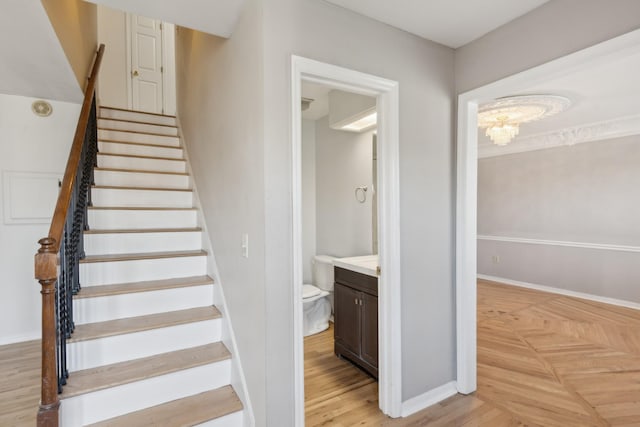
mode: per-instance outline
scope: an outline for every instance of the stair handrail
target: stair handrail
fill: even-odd
[[[97,161],[97,123],[95,90],[98,75],[105,48],[105,44],[100,44],[95,56],[86,87],[81,110],[48,234],[38,241],[40,247],[35,257],[35,277],[41,285],[42,303],[42,351],[41,398],[37,418],[37,426],[57,427],[60,402],[58,396],[68,376],[66,369],[66,340],[73,331],[73,322],[71,296],[79,290],[79,259],[84,258],[83,243],[83,231],[87,229],[86,208],[91,205],[91,186],[93,182],[93,169]]]

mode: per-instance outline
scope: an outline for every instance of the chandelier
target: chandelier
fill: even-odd
[[[478,126],[485,129],[485,135],[491,139],[495,145],[505,146],[519,134],[519,126],[523,123],[533,122],[556,114],[568,108],[571,103],[569,99],[561,96],[551,95],[524,95],[500,98],[480,106],[478,114]]]

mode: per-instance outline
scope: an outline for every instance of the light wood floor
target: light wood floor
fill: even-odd
[[[40,341],[31,341],[23,343],[0,346],[0,426],[31,427],[35,426],[40,394],[40,386],[41,358]]]
[[[378,387],[367,375],[348,363],[333,357],[333,329],[305,339],[305,386],[307,426],[350,426],[354,425],[389,426],[538,426],[543,427],[640,426],[640,311],[483,281],[478,282],[478,391],[470,396],[457,395],[406,419],[392,420],[381,414],[378,408]]]
[[[305,339],[305,385],[307,426],[351,426],[355,425],[388,426],[540,426],[544,427],[599,426],[640,426],[640,311],[561,296],[480,281],[478,289],[478,391],[472,396],[454,396],[404,420],[390,420],[378,411],[378,384],[357,368],[333,355],[333,329]],[[0,347],[0,426],[34,426],[39,398],[40,354],[39,341]]]

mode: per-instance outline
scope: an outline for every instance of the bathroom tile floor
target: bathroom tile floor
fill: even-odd
[[[468,396],[457,395],[407,418],[391,420],[378,410],[378,384],[357,368],[333,355],[333,329],[305,338],[305,390],[307,426],[347,426],[360,425],[383,426],[539,426],[543,427],[602,426],[640,426],[640,311],[553,294],[514,287],[486,281],[478,281],[478,392]]]

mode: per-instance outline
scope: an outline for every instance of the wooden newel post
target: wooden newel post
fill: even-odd
[[[58,396],[58,376],[56,370],[56,342],[55,295],[55,286],[57,279],[57,261],[58,251],[55,239],[47,237],[39,240],[41,246],[35,257],[35,277],[41,285],[42,303],[42,361],[41,384],[41,400],[37,417],[37,427],[57,427],[59,423],[58,414],[60,403]]]

